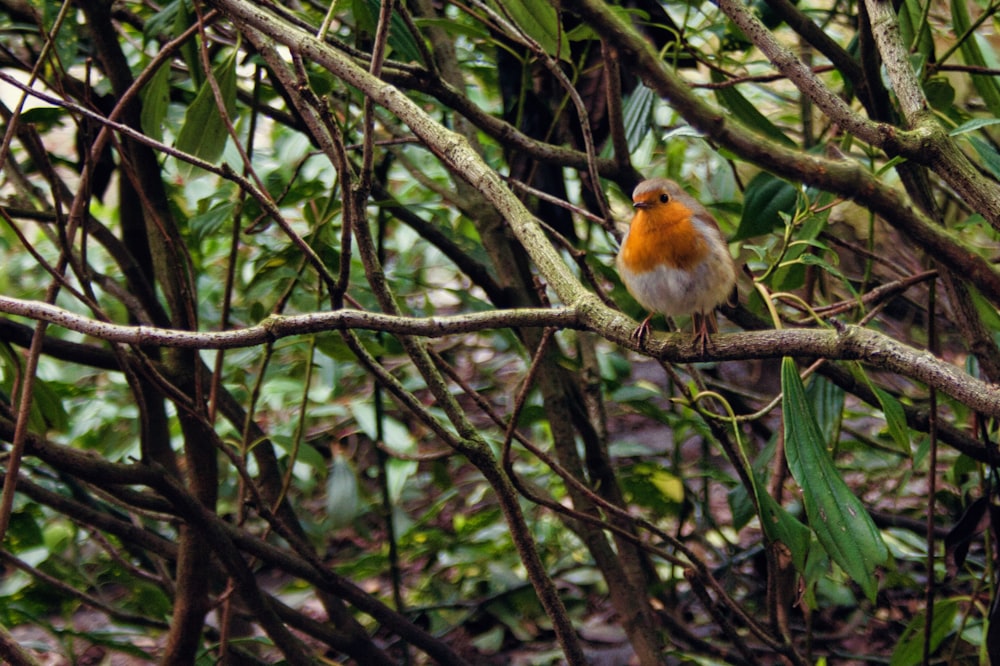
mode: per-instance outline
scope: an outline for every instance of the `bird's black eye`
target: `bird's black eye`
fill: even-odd
[[[659,196],[659,201],[662,203],[667,203],[670,199],[670,198],[669,194],[665,193],[661,193]]]

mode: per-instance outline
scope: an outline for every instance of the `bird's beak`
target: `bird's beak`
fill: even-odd
[[[637,201],[633,203],[633,207],[636,208],[644,208],[648,206],[649,205],[645,202],[641,201]]]

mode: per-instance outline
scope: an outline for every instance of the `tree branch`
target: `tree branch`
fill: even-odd
[[[892,155],[900,154],[917,163],[929,166],[962,196],[996,228],[1000,228],[1000,187],[982,174],[956,146],[930,109],[899,33],[899,22],[891,3],[884,0],[866,0],[874,36],[908,126],[904,132],[890,124],[870,121],[854,111],[837,95],[827,88],[795,54],[780,44],[776,38],[750,10],[747,5],[735,0],[719,0],[719,6],[744,32],[775,66],[791,80],[802,93],[808,96],[832,119],[852,134]]]
[[[0,312],[27,317],[36,321],[41,321],[106,341],[141,346],[194,349],[227,349],[251,347],[290,336],[347,329],[372,330],[404,335],[414,335],[433,338],[499,328],[552,327],[579,329],[582,325],[576,312],[567,307],[514,309],[421,318],[392,315],[348,309],[295,315],[273,315],[256,325],[241,329],[212,332],[204,332],[115,324],[89,318],[43,302],[0,296]]]
[[[1000,275],[990,263],[966,248],[953,236],[915,209],[907,199],[857,162],[822,158],[789,148],[754,134],[696,95],[660,58],[646,41],[604,3],[593,0],[568,0],[562,6],[577,13],[621,49],[623,58],[630,60],[648,85],[672,103],[673,108],[695,128],[705,133],[721,146],[777,175],[833,192],[859,203],[882,217],[938,261],[967,278],[995,305],[1000,306]],[[902,135],[891,126],[885,126],[891,133],[882,143],[883,147],[896,145],[912,159],[925,163],[936,133],[923,129],[920,135]],[[983,187],[984,197],[966,199],[976,203],[979,212],[1000,222],[1000,194],[989,198],[990,187]],[[976,172],[976,183],[984,178]]]
[[[101,339],[141,346],[156,345],[197,349],[220,349],[253,346],[284,337],[344,329],[379,330],[401,335],[437,337],[497,328],[539,327],[590,328],[619,344],[673,363],[704,361],[699,348],[681,334],[654,337],[641,350],[631,336],[636,322],[598,302],[575,310],[569,307],[507,310],[440,317],[416,318],[350,310],[271,317],[255,326],[239,330],[216,332],[195,332],[112,324],[93,320],[44,303],[0,296],[0,311],[27,316]],[[1000,388],[972,377],[944,361],[872,330],[850,326],[839,331],[807,329],[763,331],[715,336],[710,356],[715,361],[775,358],[783,356],[820,357],[836,360],[857,360],[927,383],[983,413],[1000,417]]]
[[[871,121],[850,108],[846,102],[823,84],[810,68],[789,49],[780,43],[748,6],[734,0],[719,0],[719,7],[787,78],[805,95],[812,99],[827,116],[853,135],[873,145],[887,148],[890,153],[901,152],[913,144],[916,137],[900,136],[892,125]]]

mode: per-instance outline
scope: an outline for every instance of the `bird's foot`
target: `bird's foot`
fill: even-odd
[[[710,335],[707,331],[701,330],[697,330],[693,338],[693,342],[700,351],[701,356],[703,357],[707,356],[708,348],[711,344]]]
[[[702,357],[707,356],[708,349],[711,343],[709,328],[709,315],[698,313],[693,314],[694,322],[694,333],[693,342],[698,348]]]
[[[650,321],[652,317],[650,313],[631,334],[630,338],[635,341],[639,348],[643,349],[650,335],[651,331]]]

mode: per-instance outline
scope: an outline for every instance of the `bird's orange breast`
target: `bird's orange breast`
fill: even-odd
[[[681,270],[690,270],[706,257],[708,250],[706,240],[692,223],[689,209],[677,202],[672,201],[665,204],[657,204],[649,209],[639,209],[635,214],[620,252],[619,262],[630,271],[640,273],[651,271],[660,265]]]

